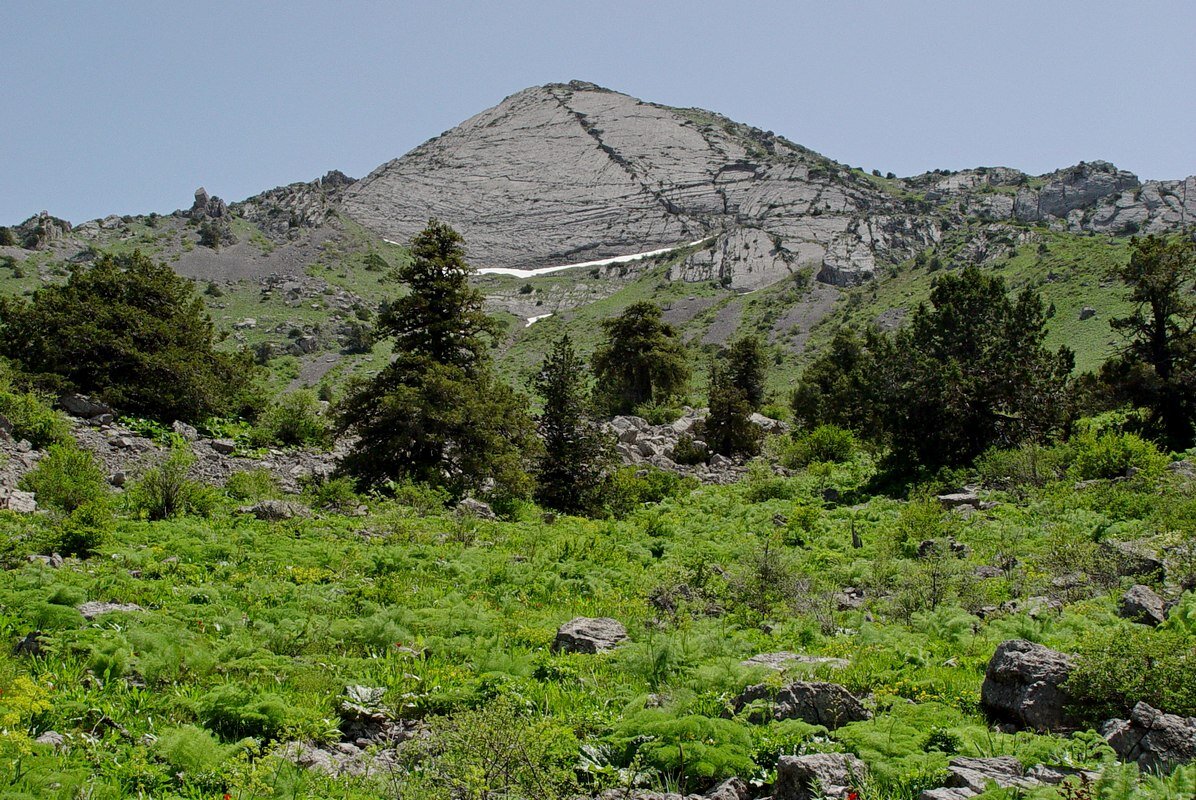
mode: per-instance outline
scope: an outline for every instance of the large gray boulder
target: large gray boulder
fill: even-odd
[[[955,757],[949,762],[947,778],[943,787],[926,790],[920,794],[919,800],[969,800],[991,788],[1023,790],[1045,785],[1057,785],[1072,777],[1092,781],[1100,777],[1097,773],[1065,767],[1036,766],[1028,770],[1024,768],[1019,760],[1011,756],[978,758],[970,757]]]
[[[1126,591],[1120,600],[1118,612],[1121,617],[1139,623],[1154,626],[1159,625],[1166,621],[1166,603],[1160,596],[1147,586],[1138,584]]]
[[[843,753],[818,753],[801,756],[780,756],[777,765],[777,776],[774,788],[773,800],[822,800],[826,798],[845,798],[860,787],[867,777],[867,766],[854,755]]]
[[[1196,717],[1183,717],[1162,712],[1140,701],[1134,707],[1128,720],[1115,719],[1107,721],[1101,728],[1101,733],[1122,760],[1136,763],[1142,769],[1168,772],[1176,766],[1196,760]]]
[[[85,419],[91,419],[102,415],[115,413],[112,407],[102,402],[80,394],[66,394],[59,398],[59,404],[68,414]]]
[[[832,683],[799,681],[778,689],[766,684],[760,684],[748,687],[733,702],[735,713],[739,713],[750,704],[765,700],[770,705],[767,712],[754,711],[748,716],[752,722],[763,722],[769,719],[779,720],[796,719],[833,729],[852,722],[870,719],[872,714],[856,698],[842,686]]]
[[[267,499],[250,506],[243,507],[237,510],[243,513],[248,513],[260,520],[276,522],[296,518],[302,518],[310,516],[310,510],[301,503],[295,501],[271,499]]]
[[[0,510],[6,510],[23,514],[30,514],[37,511],[37,503],[33,493],[5,487],[0,487]]]
[[[1076,724],[1067,707],[1071,699],[1063,686],[1075,665],[1073,659],[1065,654],[1025,640],[1010,640],[999,645],[989,663],[981,690],[981,705],[993,719],[1022,728],[1030,728],[1040,732],[1069,730]]]
[[[618,644],[627,639],[626,629],[621,623],[611,618],[583,618],[573,619],[559,627],[552,649],[557,652],[593,654],[613,650]]]

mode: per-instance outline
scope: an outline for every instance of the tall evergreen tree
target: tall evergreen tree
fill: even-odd
[[[725,456],[758,454],[763,434],[762,430],[751,421],[752,408],[745,391],[736,383],[734,371],[730,366],[715,358],[711,365],[708,403],[709,411],[703,423],[703,436],[711,450]]]
[[[1124,351],[1102,367],[1102,375],[1119,399],[1151,410],[1156,437],[1169,449],[1182,450],[1193,445],[1196,420],[1196,244],[1189,238],[1167,239],[1154,235],[1135,240],[1130,260],[1114,272],[1129,288],[1129,299],[1135,306],[1128,316],[1113,320],[1112,326],[1127,336]]]
[[[544,449],[539,460],[535,498],[541,505],[561,512],[591,514],[599,512],[601,487],[612,460],[612,444],[590,415],[589,403],[588,368],[577,355],[567,334],[556,341],[532,383],[545,404],[537,422]]]
[[[412,260],[397,270],[398,278],[408,284],[411,293],[388,304],[378,318],[378,337],[392,339],[394,359],[375,376],[352,387],[338,412],[340,430],[357,434],[358,442],[342,463],[343,470],[374,486],[390,479],[407,479],[444,486],[458,496],[485,488],[491,480],[500,492],[526,496],[532,485],[526,469],[537,448],[532,422],[526,411],[526,400],[493,376],[488,349],[499,327],[483,310],[484,297],[467,282],[472,270],[465,260],[462,238],[449,226],[434,220],[412,241]]]
[[[641,403],[659,401],[684,390],[690,375],[684,348],[672,326],[664,321],[660,307],[648,301],[629,305],[619,317],[602,321],[602,326],[607,338],[596,351],[593,358],[594,371],[599,383],[599,392],[613,413],[628,413]]]
[[[758,411],[764,402],[767,373],[765,350],[759,337],[747,335],[734,340],[727,349],[726,359],[732,383],[742,391],[752,411]]]

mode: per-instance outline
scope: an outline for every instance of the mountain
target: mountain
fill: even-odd
[[[1033,284],[1060,312],[1051,324],[1053,341],[1073,345],[1084,369],[1099,363],[1116,339],[1107,322],[1121,310],[1120,292],[1100,272],[1123,255],[1130,233],[1179,231],[1196,221],[1196,179],[1146,182],[1103,161],[1084,163],[1035,177],[1005,166],[884,177],[841,164],[779,136],[700,109],[671,108],[583,82],[527,88],[357,180],[335,171],[228,204],[200,188],[189,207],[169,214],[102,218],[74,226],[43,212],[10,229],[15,245],[0,245],[0,292],[28,292],[101,252],[142,248],[206,286],[206,300],[218,325],[273,364],[280,381],[311,384],[379,364],[385,352],[359,353],[361,323],[394,290],[385,268],[407,257],[403,243],[435,215],[464,233],[471,262],[485,273],[477,278],[491,309],[509,324],[499,364],[514,381],[538,361],[551,338],[567,327],[584,350],[596,340],[600,320],[636,300],[656,300],[693,345],[713,348],[740,332],[756,332],[774,346],[778,390],[837,323],[897,325],[926,295],[935,270],[973,262],[1002,273],[1012,288]]]

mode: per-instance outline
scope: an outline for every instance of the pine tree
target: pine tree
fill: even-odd
[[[684,391],[690,375],[684,348],[672,326],[663,321],[661,308],[651,302],[640,302],[627,307],[619,317],[602,321],[602,326],[607,338],[599,347],[593,357],[594,371],[599,383],[599,393],[613,413],[628,413],[642,403],[661,400]]]
[[[709,412],[703,423],[703,437],[713,452],[726,456],[745,455],[754,455],[759,452],[763,431],[750,420],[752,408],[743,389],[735,382],[733,369],[715,359],[711,365],[709,396]]]
[[[537,422],[544,449],[538,465],[536,499],[542,506],[566,513],[593,514],[599,512],[601,487],[611,462],[611,444],[590,416],[588,405],[587,367],[577,355],[568,335],[563,335],[553,346],[534,379],[534,387],[545,403]]]
[[[411,293],[388,304],[378,318],[378,336],[392,340],[394,359],[375,376],[352,387],[338,412],[340,430],[358,435],[358,442],[342,463],[342,469],[370,486],[400,478],[444,486],[457,497],[493,485],[501,493],[524,496],[533,486],[525,468],[538,447],[524,398],[493,376],[488,350],[499,326],[483,312],[484,297],[467,282],[472,270],[465,260],[462,238],[449,226],[434,220],[412,242],[412,260],[397,270],[397,276],[408,284]]]
[[[726,359],[732,383],[743,391],[746,400],[753,411],[758,411],[764,403],[766,380],[766,357],[762,341],[757,336],[743,336],[732,342],[727,350]]]
[[[1114,272],[1130,289],[1129,299],[1135,306],[1128,316],[1113,320],[1112,326],[1128,337],[1124,351],[1105,365],[1101,372],[1119,399],[1150,409],[1157,438],[1169,449],[1182,450],[1193,445],[1196,420],[1196,243],[1187,238],[1169,240],[1155,235],[1135,240],[1130,260]]]

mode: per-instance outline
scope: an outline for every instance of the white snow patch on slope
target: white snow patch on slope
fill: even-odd
[[[541,315],[533,316],[526,319],[525,328],[530,327],[534,324],[539,321],[548,318],[554,315],[551,313]]]

